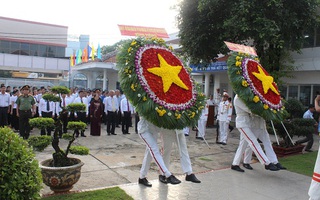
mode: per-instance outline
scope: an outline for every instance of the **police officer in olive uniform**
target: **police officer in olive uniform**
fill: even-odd
[[[16,100],[17,108],[17,117],[19,117],[19,124],[20,136],[24,138],[24,139],[28,139],[30,135],[30,129],[29,118],[33,117],[36,111],[35,101],[32,95],[29,95],[30,86],[26,85],[21,88],[22,95],[18,97],[17,102]]]

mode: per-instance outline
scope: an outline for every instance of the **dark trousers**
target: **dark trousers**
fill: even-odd
[[[11,125],[13,129],[18,130],[19,130],[19,118],[17,116],[17,109],[13,109],[12,115],[11,118]]]
[[[138,128],[138,123],[140,120],[139,114],[137,112],[135,115],[135,132],[138,133],[138,129],[137,126]]]
[[[0,126],[3,127],[8,125],[8,107],[0,107]]]
[[[130,112],[125,111],[122,118],[122,133],[125,134],[129,132],[129,128],[131,119],[131,112],[129,111]]]
[[[118,127],[121,123],[122,125],[122,117],[120,107],[118,112],[117,110],[115,113],[116,117],[115,118],[115,125]]]
[[[117,117],[116,112],[108,111],[107,110],[108,116],[107,114],[108,119],[107,124],[107,133],[110,134],[110,133],[113,134],[115,133],[115,129],[116,117]],[[111,125],[111,129],[110,131],[110,127]]]
[[[301,144],[307,142],[307,144],[305,148],[305,150],[310,150],[312,148],[314,140],[313,137],[313,133],[308,133],[305,138],[297,141],[296,144]]]
[[[52,128],[48,128],[45,130],[46,129],[41,129],[41,135],[46,135],[46,134],[50,136],[51,134]],[[54,113],[51,112],[41,112],[42,117],[47,118],[52,118],[52,114]]]
[[[62,136],[62,132],[65,133],[67,133],[68,116],[68,112],[61,112],[60,115],[60,119],[62,123],[62,129],[60,134],[59,132],[60,136]]]
[[[87,119],[86,112],[77,112],[77,116],[76,120],[77,119],[76,121],[80,121],[85,123],[86,125],[87,123]],[[84,136],[84,130],[81,130],[81,136]],[[76,130],[76,136],[79,136],[79,132],[80,131]]]
[[[31,118],[32,117],[31,110],[23,111],[24,110],[19,110],[19,132],[20,136],[24,138],[24,139],[28,139],[30,135],[30,129],[29,118]]]

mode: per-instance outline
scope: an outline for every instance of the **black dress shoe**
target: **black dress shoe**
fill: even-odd
[[[83,134],[83,135],[80,136],[82,137],[87,137],[87,136]]]
[[[201,181],[197,179],[195,175],[193,174],[189,174],[191,175],[186,175],[185,181],[186,179],[186,181],[190,181],[196,183],[201,183]]]
[[[184,134],[185,136],[189,136],[189,134]]]
[[[167,184],[167,181],[165,176],[163,175],[159,175],[159,181],[165,184]]]
[[[246,171],[242,169],[238,166],[240,165],[233,165],[232,164],[231,169],[239,172],[244,172]]]
[[[140,182],[138,183],[148,187],[152,187],[152,184],[145,178],[141,179],[139,178],[138,182]]]
[[[167,183],[176,184],[182,183],[181,182],[181,181],[177,179],[174,175],[172,175],[167,178]]]
[[[204,140],[204,138],[202,137],[196,137],[196,139]]]
[[[282,166],[280,163],[275,164],[275,166],[280,170],[286,170],[287,168]]]
[[[126,134],[130,134],[128,131]]]
[[[307,152],[313,152],[313,150],[309,149],[304,150]]]
[[[219,144],[226,145],[228,145],[226,143],[222,142]]]
[[[116,135],[118,134],[112,133],[111,132],[112,135]]]
[[[217,141],[216,143],[218,144],[222,144],[222,143]]]
[[[270,165],[265,165],[265,169],[267,170],[274,171],[278,171],[279,169],[280,168],[276,167],[277,166],[272,163],[268,164]]]
[[[244,163],[243,165],[246,169],[253,170],[253,169],[250,164],[248,164]]]

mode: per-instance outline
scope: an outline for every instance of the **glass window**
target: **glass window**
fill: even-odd
[[[102,76],[101,74],[97,76],[96,81],[95,88],[99,88],[103,89],[103,74]]]
[[[16,42],[11,42],[10,49],[11,53],[14,54],[20,54],[20,43]]]
[[[57,50],[56,57],[61,57],[59,58],[64,57],[65,57],[65,48],[63,47],[57,47]]]
[[[39,50],[38,55],[42,57],[47,57],[46,46],[44,45],[39,45]]]
[[[10,42],[6,41],[0,41],[0,52],[3,53],[10,53]]]
[[[318,93],[320,96],[320,85],[314,85],[313,88],[313,93],[314,99]],[[319,39],[320,39],[320,38],[319,37]]]
[[[26,43],[21,43],[21,50],[20,54],[23,55],[30,55],[30,45]]]
[[[289,86],[289,94],[288,99],[292,98],[297,99],[298,97],[298,86]]]
[[[287,98],[286,94],[287,96],[287,86],[285,85],[281,85],[283,86],[279,86],[279,88],[278,88],[282,97],[285,99]]]
[[[38,56],[38,45],[36,44],[30,44],[30,55],[34,56]]]
[[[311,102],[310,103],[311,97],[311,86],[300,86],[300,100],[303,105],[308,106]]]

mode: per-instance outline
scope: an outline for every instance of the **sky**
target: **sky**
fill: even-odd
[[[106,45],[111,45],[122,39],[129,38],[121,35],[117,25],[127,25],[165,28],[168,34],[179,31],[176,25],[176,18],[178,11],[172,8],[180,1],[178,0],[92,0],[43,0],[6,0],[1,2],[0,11],[0,16],[45,23],[68,26],[68,35],[78,36],[81,34],[86,35],[90,35],[90,42],[97,46],[98,42],[101,46]]]

